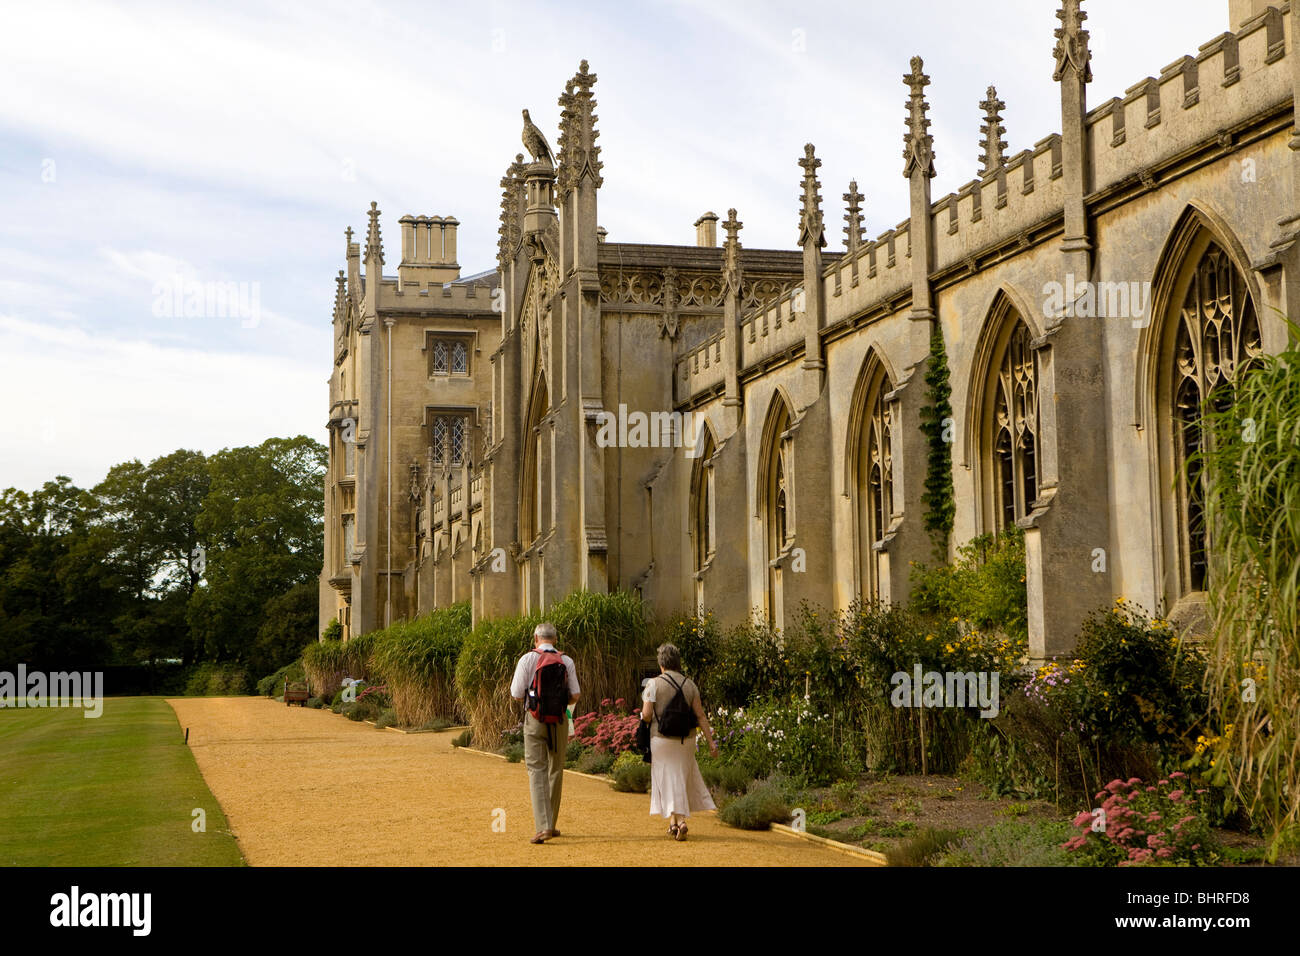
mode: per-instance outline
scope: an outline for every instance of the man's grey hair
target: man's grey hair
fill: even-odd
[[[545,641],[552,642],[557,638],[557,632],[555,626],[550,622],[544,622],[537,625],[533,633],[534,638],[540,638]]]
[[[681,660],[679,648],[669,642],[659,646],[657,650],[657,661],[659,666],[665,670],[680,671],[681,667]]]

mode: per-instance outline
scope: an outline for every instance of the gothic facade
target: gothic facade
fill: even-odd
[[[1232,0],[1232,30],[1106,102],[1090,105],[1091,59],[1081,0],[1062,0],[1055,49],[1062,129],[1009,156],[997,91],[986,91],[977,175],[952,195],[931,196],[935,164],[922,60],[910,61],[902,172],[910,180],[910,219],[868,241],[857,183],[844,192],[844,251],[831,252],[815,148],[796,158],[803,193],[793,250],[745,249],[738,210],[700,216],[695,247],[607,242],[597,220],[602,171],[593,86],[586,61],[565,87],[555,156],[536,136],[503,176],[497,269],[462,281],[454,261],[455,220],[403,218],[403,260],[396,278],[386,278],[375,210],[365,255],[350,241],[336,299],[321,624],[339,616],[352,634],[456,600],[471,599],[476,619],[543,608],[575,589],[634,589],[663,614],[703,608],[730,622],[759,612],[780,626],[800,601],[841,608],[858,599],[905,600],[911,564],[932,559],[922,499],[930,444],[921,428],[932,333],[942,333],[952,391],[950,437],[956,516],[949,547],[1014,524],[1025,531],[1032,657],[1069,653],[1083,616],[1121,596],[1190,622],[1203,602],[1209,541],[1200,523],[1200,478],[1183,466],[1201,442],[1198,409],[1216,387],[1230,387],[1255,356],[1286,346],[1284,315],[1300,316],[1300,136],[1295,125],[1300,7]]]

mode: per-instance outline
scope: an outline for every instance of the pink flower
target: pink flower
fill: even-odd
[[[1140,778],[1134,777],[1127,781],[1128,786],[1136,786],[1142,782]]]
[[[1077,827],[1090,826],[1093,819],[1092,813],[1086,812],[1082,812],[1073,820],[1073,825]]]
[[[1169,848],[1161,848],[1156,853],[1157,858],[1167,859],[1173,856],[1173,851]]]
[[[1181,771],[1176,771],[1170,774],[1171,779],[1184,777],[1188,775]]]
[[[1116,793],[1125,786],[1124,782],[1118,779],[1114,780],[1106,786],[1106,790],[1112,794]]]
[[[1157,788],[1154,786],[1150,786],[1146,787],[1146,792],[1150,793],[1151,792],[1155,792]]]
[[[1173,791],[1168,795],[1170,800],[1174,801],[1178,801],[1182,798],[1184,794],[1183,790],[1179,789]]]

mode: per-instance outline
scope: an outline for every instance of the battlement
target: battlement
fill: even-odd
[[[499,318],[499,313],[494,310],[494,291],[497,287],[496,278],[491,281],[432,283],[426,285],[405,283],[400,278],[385,276],[379,284],[379,307],[381,311],[386,309],[409,311],[414,310],[432,312],[482,313]]]

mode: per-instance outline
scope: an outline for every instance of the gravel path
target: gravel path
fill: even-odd
[[[527,842],[534,835],[524,766],[451,748],[452,733],[402,734],[351,721],[327,711],[288,707],[262,697],[170,699],[182,727],[190,727],[190,745],[204,778],[221,805],[249,865],[546,865],[857,866],[866,861],[780,833],[739,831],[720,824],[711,813],[692,817],[690,839],[676,844],[666,834],[666,823],[649,816],[649,795],[616,793],[605,782],[567,773],[559,826],[562,836],[539,846]],[[493,824],[504,810],[505,832],[494,832]]]

